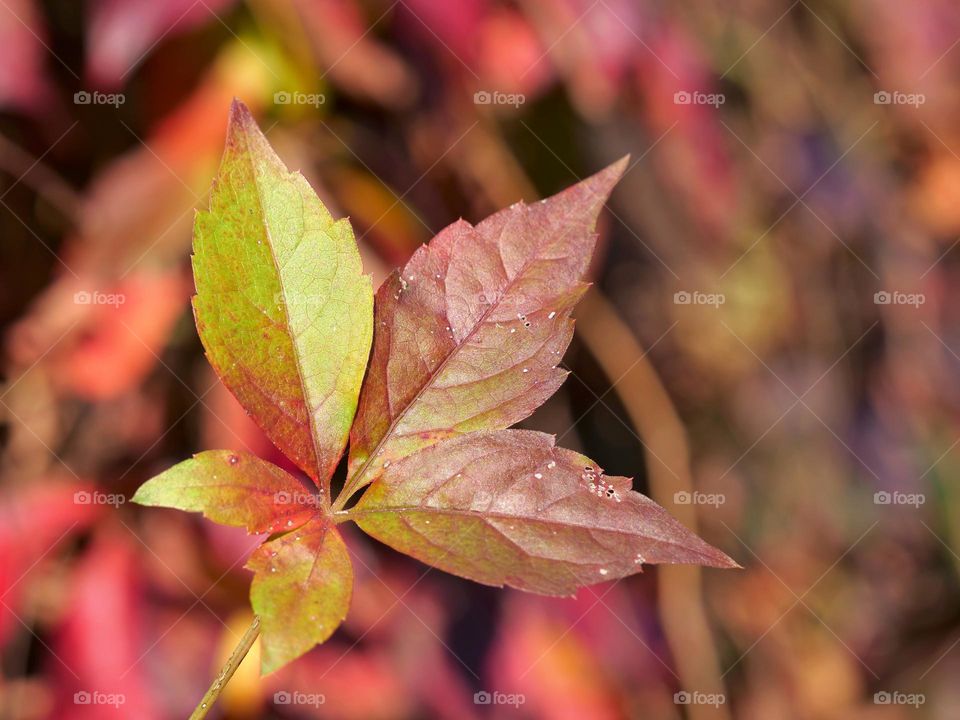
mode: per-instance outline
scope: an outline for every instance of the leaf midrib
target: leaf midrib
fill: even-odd
[[[394,507],[365,510],[350,510],[350,516],[361,526],[357,516],[373,516],[378,514],[391,515],[396,514],[416,533],[428,540],[421,529],[410,526],[409,520],[412,515],[419,513],[473,518],[483,521],[484,526],[506,538],[516,545],[512,538],[507,537],[500,529],[488,520],[505,520],[543,525],[550,527],[555,525],[568,530],[585,531],[593,535],[597,533],[608,533],[626,537],[632,540],[642,539],[655,544],[690,552],[694,552],[705,557],[710,557],[705,553],[689,548],[680,541],[633,532],[625,529],[593,526],[557,521],[548,521],[526,516],[507,515],[500,513],[487,513],[478,511],[425,508],[418,506],[394,506]],[[442,548],[446,552],[450,552],[450,548]],[[522,548],[523,552],[530,552]]]
[[[496,520],[508,520],[574,529],[602,532],[608,532],[635,537],[649,537],[626,529],[541,519],[532,516],[512,515],[502,513],[448,508],[433,508],[414,505],[410,506],[391,506],[366,509],[353,509],[349,511],[349,516],[353,519],[364,516],[370,516],[380,514],[398,514],[405,516],[416,513],[442,516],[446,515],[476,518],[486,521],[491,519]],[[664,543],[677,544],[666,540],[656,540]]]
[[[275,270],[281,295],[284,299],[282,310],[286,323],[285,329],[289,334],[300,386],[303,397],[314,454],[313,472],[308,472],[315,485],[319,487],[321,455],[320,440],[317,434],[308,392],[298,344],[292,329],[283,274],[277,260],[273,238],[267,219],[267,214],[263,202],[263,193],[260,177],[249,138],[245,134],[243,139],[246,151],[246,157],[251,169],[256,190],[256,197],[262,226],[267,238],[271,261]],[[327,502],[325,495],[323,502]]]
[[[396,416],[381,439],[371,451],[367,459],[342,492],[343,504],[349,501],[350,497],[367,484],[361,481],[386,442],[391,438],[399,423],[433,383],[443,372],[447,365],[472,338],[494,310],[498,308],[520,277],[524,275],[530,265],[540,258],[532,258],[527,260],[517,273],[511,278],[497,302],[492,304],[477,321],[461,342],[457,344],[430,375],[416,394]],[[497,246],[497,255],[505,274],[509,274],[503,260],[499,240]],[[443,280],[443,289],[446,294],[446,274]],[[339,496],[336,505],[342,507]],[[396,274],[401,278],[403,268]],[[389,395],[389,384],[386,391]],[[477,227],[471,226],[475,231]]]

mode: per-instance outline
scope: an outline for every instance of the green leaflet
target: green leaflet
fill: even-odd
[[[355,412],[372,336],[372,291],[370,279],[364,275],[352,230],[346,218],[335,222],[301,174],[288,172],[241,103],[233,102],[225,154],[213,188],[209,210],[196,215],[193,266],[197,293],[194,300],[197,328],[211,363],[224,383],[275,444],[324,489],[342,453]]]
[[[143,505],[176,508],[181,510],[202,512],[207,518],[225,525],[244,527],[251,534],[275,532],[304,524],[315,514],[320,499],[286,471],[249,453],[218,450],[199,453],[193,458],[180,463],[148,481],[139,488],[132,500]]]
[[[347,614],[352,593],[353,573],[348,551],[338,531],[327,518],[318,518],[300,528],[264,544],[253,553],[245,566],[256,573],[251,588],[251,601],[254,611],[262,617],[261,669],[264,674],[274,671],[323,642],[335,631]]]

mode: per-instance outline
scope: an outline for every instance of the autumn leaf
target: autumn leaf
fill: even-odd
[[[193,267],[197,291],[194,301],[197,327],[209,360],[222,380],[277,446],[325,490],[346,444],[369,351],[372,332],[372,290],[369,277],[364,276],[353,233],[346,218],[335,222],[301,174],[287,172],[243,104],[233,103],[224,158],[213,189],[209,211],[198,213],[195,228]]]
[[[334,221],[301,176],[287,172],[242,104],[233,104],[225,154],[208,211],[197,215],[194,246],[195,310],[198,331],[214,370],[272,441],[314,481],[314,485],[248,453],[220,450],[201,453],[145,483],[133,499],[139,503],[202,512],[211,520],[273,535],[250,556],[251,602],[262,623],[262,672],[272,672],[326,640],[342,622],[350,606],[353,575],[350,556],[336,525],[352,519],[374,538],[434,566],[483,583],[564,596],[582,586],[639,572],[643,563],[690,563],[731,568],[735,562],[688,531],[652,501],[633,491],[629,478],[608,477],[587,457],[556,447],[550,435],[506,428],[528,416],[557,390],[567,374],[558,365],[574,333],[570,312],[587,287],[584,278],[594,247],[597,216],[625,166],[625,159],[552,198],[530,205],[519,203],[473,226],[461,220],[449,226],[379,288],[375,303],[348,221]],[[329,479],[350,437],[347,484],[334,503],[329,496]],[[356,490],[370,486],[354,508],[344,510]]]
[[[353,579],[351,561],[346,547],[340,535],[328,518],[318,518],[299,529],[265,543],[254,552],[245,566],[256,573],[251,587],[251,602],[254,610],[262,619],[261,669],[264,674],[272,672],[326,640],[343,621],[349,608]]]
[[[402,270],[394,273],[377,291],[374,346],[351,437],[348,481],[341,502],[374,479],[389,464],[435,442],[474,431],[504,429],[528,416],[558,389],[567,373],[557,367],[574,331],[569,312],[587,287],[583,280],[594,247],[596,218],[626,164],[626,157],[597,174],[550,198],[531,205],[520,203],[495,214],[475,226],[461,220],[448,227],[417,252]]]
[[[635,574],[644,563],[688,563],[720,567],[737,567],[732,560],[691,533],[653,501],[632,490],[630,478],[609,477],[589,459],[573,451],[555,447],[553,436],[531,431],[507,430],[473,433],[432,445],[386,468],[349,514],[365,532],[398,550],[435,567],[489,585],[504,586],[550,595],[570,595],[582,586]]]
[[[303,484],[284,470],[249,453],[220,450],[206,451],[178,464],[143,484],[133,497],[133,501],[146,506],[174,507],[182,510],[202,512],[207,518],[224,525],[244,527],[251,534],[274,532],[302,525],[315,515],[319,499]]]

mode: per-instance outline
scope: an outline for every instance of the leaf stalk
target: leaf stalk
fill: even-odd
[[[223,689],[232,677],[260,634],[260,617],[255,615],[250,625],[242,637],[239,643],[190,716],[188,720],[201,720],[206,717],[209,711],[218,698]]]

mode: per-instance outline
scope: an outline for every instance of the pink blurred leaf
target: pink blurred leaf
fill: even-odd
[[[106,720],[119,717],[134,717],[149,720],[162,717],[145,672],[148,666],[144,657],[151,649],[143,635],[145,607],[141,597],[141,561],[132,536],[113,525],[99,534],[89,551],[75,568],[67,606],[68,614],[56,642],[55,664],[61,672],[57,710],[52,716],[66,720]]]
[[[46,31],[38,14],[34,0],[5,0],[0,6],[0,107],[13,107],[21,109],[39,109],[49,101],[50,91],[44,70],[49,51],[45,46]]]
[[[91,495],[89,489],[70,484],[38,483],[28,487],[6,489],[0,501],[0,605],[0,647],[4,644],[10,634],[23,626],[19,618],[21,595],[28,586],[28,574],[39,571],[37,567],[45,558],[56,557],[61,542],[84,529],[102,512],[103,506],[83,501]]]
[[[151,0],[98,0],[92,4],[87,41],[87,71],[92,82],[106,87],[118,87],[160,41],[175,34],[184,32],[200,24],[216,21],[220,13],[230,8],[236,0],[166,0],[162,3]]]

